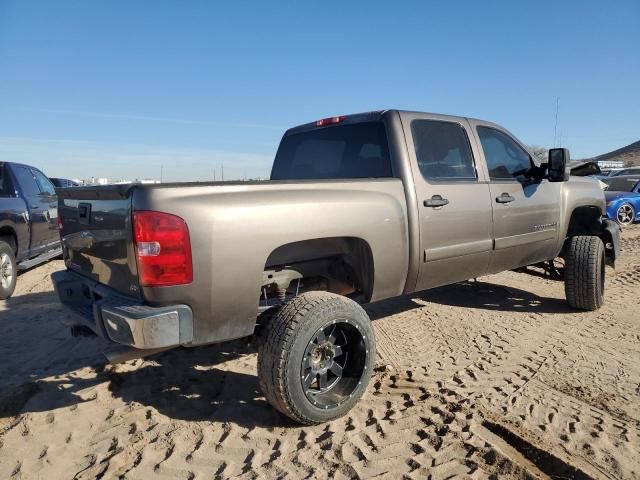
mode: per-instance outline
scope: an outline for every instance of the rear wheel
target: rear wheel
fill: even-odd
[[[258,361],[258,374],[261,388],[267,400],[278,410],[298,422],[305,424],[317,424],[342,416],[352,408],[366,390],[375,361],[375,337],[369,318],[359,305],[348,298],[325,292],[307,292],[293,299],[282,307],[269,323],[264,340],[259,346]]]
[[[616,213],[616,218],[617,222],[621,225],[628,225],[632,224],[635,218],[635,210],[631,204],[626,203],[621,205],[618,209]]]
[[[565,267],[565,287],[566,299],[570,306],[583,310],[597,310],[603,305],[605,282],[605,257],[604,244],[600,238],[595,236],[575,236],[570,239],[568,244]]]
[[[16,285],[17,267],[13,248],[7,243],[3,241],[0,241],[0,301],[8,298],[13,294]]]

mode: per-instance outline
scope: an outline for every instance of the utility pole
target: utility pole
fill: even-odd
[[[213,179],[215,183],[216,180],[216,170],[214,167],[213,172]]]
[[[554,137],[553,146],[557,148],[557,142],[556,144],[557,136],[558,117],[559,105],[559,97],[557,97],[556,100],[555,122],[554,129]]]
[[[224,164],[221,164],[221,180],[224,181]]]
[[[160,183],[163,183],[163,165],[161,165],[160,170]]]

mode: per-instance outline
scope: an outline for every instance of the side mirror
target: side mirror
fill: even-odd
[[[570,159],[569,150],[565,148],[556,148],[548,150],[547,178],[551,182],[563,182],[569,180],[570,172],[569,167]]]

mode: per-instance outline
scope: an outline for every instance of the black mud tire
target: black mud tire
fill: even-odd
[[[258,375],[260,387],[268,402],[279,411],[297,422],[307,425],[319,424],[343,416],[357,403],[367,388],[375,362],[375,336],[370,320],[364,310],[355,302],[343,296],[326,292],[306,292],[286,303],[268,323],[264,337],[258,348]],[[332,325],[341,325],[355,333],[347,343],[354,353],[348,358],[359,366],[355,368],[345,365],[344,378],[350,382],[345,389],[334,389],[348,393],[338,395],[339,400],[332,399],[327,405],[316,402],[309,389],[303,385],[304,363],[315,336],[323,329],[332,329]]]
[[[17,267],[14,250],[8,243],[0,240],[0,300],[4,300],[10,297],[13,293],[15,289],[17,277]],[[8,274],[8,278],[4,276]]]
[[[603,241],[597,236],[576,236],[569,239],[566,257],[565,274],[565,292],[567,301],[570,306],[577,309],[591,311],[599,309],[603,305],[605,284],[605,251]]]

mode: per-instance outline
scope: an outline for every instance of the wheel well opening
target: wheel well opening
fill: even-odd
[[[293,242],[277,248],[269,256],[264,266],[259,303],[260,308],[269,308],[280,304],[306,291],[326,291],[349,297],[361,303],[365,303],[370,300],[373,289],[373,273],[374,269],[372,252],[368,243],[360,238],[352,237],[330,237]]]
[[[17,238],[15,233],[13,229],[5,226],[6,227],[0,227],[0,240],[5,242],[9,244],[13,250],[14,253],[17,257]]]
[[[602,211],[597,206],[584,206],[576,208],[572,213],[567,233],[568,238],[578,235],[599,235],[601,232],[601,224],[600,219],[602,215]]]

